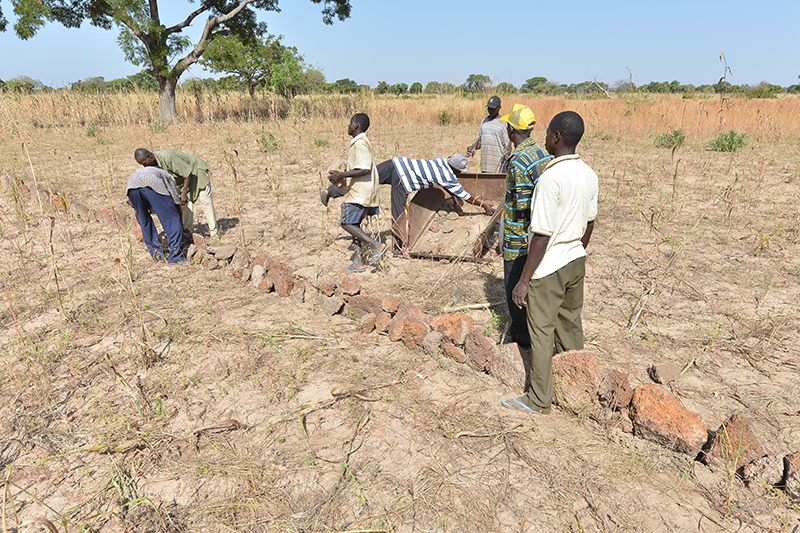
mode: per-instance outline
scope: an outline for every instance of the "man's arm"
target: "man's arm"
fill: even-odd
[[[329,171],[329,175],[328,178],[331,183],[334,183],[344,178],[354,178],[364,176],[370,173],[372,171],[369,169],[352,169],[352,170],[344,172],[333,170]]]
[[[512,292],[512,301],[520,308],[525,307],[530,280],[544,257],[550,237],[546,235],[534,233],[530,240],[528,254],[518,283],[514,288]]]
[[[487,215],[492,216],[494,213],[496,208],[493,206],[483,201],[482,199],[470,196],[466,201],[471,204],[480,207],[484,210]]]
[[[189,178],[184,178],[183,183],[182,189],[180,195],[180,199],[181,205],[186,205],[188,201],[188,194]]]
[[[475,142],[471,145],[466,148],[466,153],[467,157],[471,157],[474,153],[476,150],[480,150],[481,146],[481,142],[480,135]]]
[[[587,249],[593,230],[594,225],[594,221],[587,222],[587,227],[583,236],[581,240],[584,249]]]

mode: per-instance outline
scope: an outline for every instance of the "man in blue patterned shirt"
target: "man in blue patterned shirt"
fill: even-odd
[[[527,325],[526,311],[515,305],[512,299],[512,291],[518,282],[528,254],[528,233],[532,195],[540,175],[545,169],[552,156],[534,142],[530,135],[536,122],[535,115],[529,107],[521,104],[515,104],[511,113],[499,119],[507,124],[508,136],[515,148],[507,170],[504,210],[504,230],[502,247],[504,263],[504,282],[510,319],[509,339],[525,350],[530,350],[530,338]]]

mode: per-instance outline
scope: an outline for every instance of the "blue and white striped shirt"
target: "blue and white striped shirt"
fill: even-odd
[[[438,185],[446,189],[455,196],[466,200],[470,198],[470,194],[465,191],[447,162],[446,158],[439,158],[431,160],[413,160],[406,157],[399,157],[392,160],[399,175],[401,183],[408,193]]]

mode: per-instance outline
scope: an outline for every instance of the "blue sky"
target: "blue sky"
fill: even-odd
[[[796,22],[800,19],[800,2],[687,1],[657,2],[612,1],[537,2],[530,0],[495,2],[435,0],[351,0],[352,18],[329,27],[322,23],[321,8],[309,0],[280,0],[281,12],[262,12],[260,16],[272,34],[282,34],[286,45],[296,46],[308,64],[321,69],[329,82],[344,78],[369,85],[436,81],[462,84],[469,74],[488,74],[496,83],[509,82],[517,86],[537,75],[559,83],[574,83],[595,79],[611,84],[632,74],[634,84],[676,80],[697,85],[714,83],[724,74],[719,55],[723,51],[733,74],[728,79],[733,84],[757,84],[764,81],[785,86],[799,83],[800,61]],[[140,69],[126,62],[116,43],[117,30],[105,31],[87,25],[71,31],[52,23],[27,42],[17,38],[11,28],[0,35],[0,80],[24,74],[52,86],[63,86],[86,77],[101,76],[108,80],[133,74]],[[198,5],[181,0],[161,0],[161,17],[164,24],[173,25]],[[2,11],[11,24],[15,21],[10,0],[0,0]],[[194,66],[181,79],[211,76],[198,66]],[[196,21],[185,33],[196,40],[205,19]]]

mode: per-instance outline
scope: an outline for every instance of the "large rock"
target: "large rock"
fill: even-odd
[[[464,343],[464,350],[469,364],[475,371],[482,372],[487,369],[488,362],[495,349],[494,345],[488,338],[475,328],[471,328],[467,334]]]
[[[459,313],[460,314],[445,315],[434,318],[431,322],[431,328],[442,333],[446,341],[451,342],[457,346],[463,346],[467,336],[474,324],[472,319],[467,315]],[[405,305],[398,314],[406,307]]]
[[[717,431],[713,434],[704,450],[706,462],[716,466],[723,466],[741,475],[745,465],[763,457],[766,453],[754,431],[750,419],[742,414],[732,414],[722,423]]]
[[[400,341],[403,335],[405,321],[402,319],[393,319],[389,324],[387,330],[388,336],[391,342],[395,342]]]
[[[403,319],[403,331],[401,339],[408,348],[414,350],[421,350],[423,347],[422,341],[425,336],[430,330],[429,326],[424,322],[413,320],[409,320]]]
[[[391,323],[392,319],[391,315],[388,312],[382,311],[376,316],[375,329],[379,333],[384,333],[388,331],[389,324]]]
[[[421,310],[415,304],[405,304],[398,309],[394,316],[395,319],[404,319],[423,322],[429,322],[430,317]]]
[[[250,260],[248,252],[244,248],[236,251],[230,262],[230,268],[234,273],[239,271],[240,273],[238,276],[234,275],[236,277],[241,277],[241,272],[245,268],[249,266]]]
[[[320,304],[326,314],[330,316],[334,315],[340,312],[343,307],[345,302],[341,297],[337,296],[329,296],[320,295]]]
[[[372,314],[376,316],[382,312],[382,304],[383,298],[379,296],[360,294],[351,296],[347,303],[347,308],[346,315],[358,321],[366,314]]]
[[[507,386],[514,390],[523,392],[527,390],[530,375],[531,357],[530,350],[525,350],[521,348],[515,343],[503,344],[499,350],[493,350],[489,358],[488,367],[489,373],[494,376]]]
[[[422,340],[422,345],[423,351],[426,355],[430,356],[434,356],[438,355],[443,339],[443,335],[439,332],[435,331],[431,331],[424,336]]]
[[[335,292],[338,287],[337,283],[333,279],[329,277],[325,276],[325,277],[320,278],[316,284],[316,288],[324,295],[329,297],[334,295]]]
[[[463,349],[453,344],[452,342],[444,341],[441,346],[444,355],[460,363],[466,363],[467,359]]]
[[[659,385],[651,384],[644,384],[637,387],[634,391],[631,405],[632,419],[635,435],[655,442],[672,449],[695,457],[708,438],[707,427],[700,416],[687,410],[674,395]]]
[[[554,403],[574,414],[585,414],[588,409],[589,414],[596,415],[599,411],[599,403],[597,393],[598,388],[603,378],[597,358],[592,352],[581,350],[563,352],[554,358],[552,366],[553,371]]]
[[[233,245],[223,246],[217,247],[213,246],[209,246],[208,250],[218,261],[222,262],[232,259],[237,250],[237,247]]]
[[[359,322],[363,334],[369,334],[375,330],[376,316],[374,313],[366,313],[360,317]]]
[[[743,467],[741,476],[748,487],[767,487],[778,485],[783,481],[784,473],[784,459],[779,456],[770,454],[755,460]]]
[[[796,452],[784,457],[784,472],[785,494],[790,498],[796,500],[800,500],[800,452]]]
[[[359,281],[353,276],[345,276],[340,284],[340,288],[344,296],[349,296],[359,294],[361,289],[361,285]]]
[[[288,297],[291,293],[294,287],[294,280],[293,276],[289,270],[281,265],[282,266],[276,266],[269,271],[269,276],[272,280],[277,294],[282,297]]]
[[[625,408],[629,405],[632,398],[632,389],[627,375],[617,370],[611,370],[603,379],[598,390],[598,394],[601,404],[614,410],[619,410]]]
[[[264,278],[265,274],[265,270],[263,264],[259,264],[254,262],[251,273],[250,280],[254,287],[258,288],[259,285]]]
[[[382,310],[392,315],[394,315],[399,309],[401,305],[400,301],[395,297],[391,295],[387,295],[383,298],[382,305]]]

